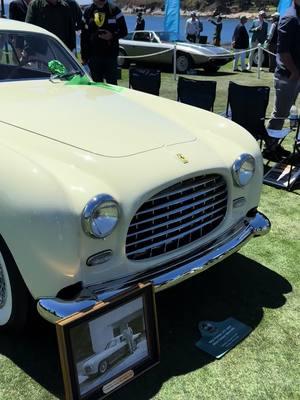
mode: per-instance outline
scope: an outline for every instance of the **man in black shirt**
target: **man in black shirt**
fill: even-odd
[[[240,19],[240,23],[236,26],[232,39],[232,46],[236,53],[234,57],[233,71],[238,71],[238,63],[240,56],[241,58],[241,67],[243,72],[247,71],[245,62],[246,56],[246,52],[242,51],[248,49],[249,45],[249,36],[247,31],[245,25],[247,21],[247,17],[245,16],[241,16]]]
[[[267,49],[274,54],[269,54],[269,72],[275,72],[276,62],[276,55],[272,55],[277,53],[277,49],[278,31],[278,26],[280,15],[280,14],[276,12],[272,16],[272,22],[270,30],[266,41],[267,45]]]
[[[107,83],[113,84],[117,84],[117,61],[119,49],[119,38],[127,36],[127,28],[124,16],[119,8],[105,0],[94,0],[94,3],[89,6],[84,12],[82,29],[81,34],[81,56],[83,64],[87,63],[90,69],[93,80],[97,82],[101,82],[105,79]]]
[[[300,0],[293,0],[292,6],[288,9],[286,15],[280,19],[278,30],[277,55],[276,59],[277,65],[274,76],[275,95],[275,99],[272,117],[269,122],[268,129],[281,130],[284,123],[284,119],[288,117],[291,106],[296,103],[300,88]],[[272,139],[267,143],[269,151],[274,151],[283,156],[288,155],[287,152],[278,145],[278,140]]]
[[[28,7],[26,18],[26,22],[39,26],[51,32],[60,38],[71,51],[76,48],[76,38],[74,22],[70,6],[63,0],[32,0]]]
[[[145,29],[145,21],[142,15],[142,12],[138,12],[137,16],[136,25],[134,30],[137,31],[141,31]]]

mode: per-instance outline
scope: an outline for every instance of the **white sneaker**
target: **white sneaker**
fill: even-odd
[[[249,64],[246,69],[248,70],[246,71],[251,71],[251,66]]]

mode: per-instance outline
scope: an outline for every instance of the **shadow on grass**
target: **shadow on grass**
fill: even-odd
[[[177,75],[183,75],[187,77],[190,77],[191,79],[196,76],[216,76],[214,77],[229,76],[236,75],[236,73],[235,72],[227,71],[221,71],[211,72],[205,71],[201,69],[192,69],[185,73],[177,73]],[[161,72],[166,73],[173,73],[173,67],[169,65],[160,64],[162,65],[160,65],[148,63],[140,63],[136,62],[138,63],[132,63],[129,65],[133,67],[146,68],[159,69]],[[123,67],[124,69],[128,69],[130,67]]]
[[[246,257],[236,254],[215,267],[196,277],[157,295],[157,306],[161,351],[161,361],[159,365],[139,378],[110,396],[111,399],[150,399],[159,391],[164,382],[175,376],[185,374],[198,369],[215,360],[196,348],[195,343],[200,337],[196,326],[200,320],[208,320],[221,321],[229,317],[233,317],[250,326],[254,329],[259,324],[263,317],[263,307],[272,308],[280,308],[286,300],[284,295],[292,290],[290,283],[282,276]],[[7,357],[39,384],[58,397],[63,399],[63,386],[60,370],[55,331],[54,327],[41,320],[37,320],[26,334],[20,334],[17,339],[10,336],[1,336],[0,353]]]

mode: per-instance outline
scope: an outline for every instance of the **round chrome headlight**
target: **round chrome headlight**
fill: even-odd
[[[91,199],[86,205],[82,212],[82,216],[81,220],[83,229],[86,234],[94,238],[104,238],[111,234],[118,222],[120,213],[118,204],[110,195],[104,194],[99,194]]]
[[[253,156],[249,154],[242,154],[234,163],[232,167],[232,173],[235,183],[239,186],[244,186],[248,184],[252,178],[254,174],[255,170],[255,160]]]

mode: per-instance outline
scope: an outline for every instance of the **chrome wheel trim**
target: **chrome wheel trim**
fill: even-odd
[[[185,72],[188,68],[189,61],[188,60],[187,56],[183,55],[181,55],[177,57],[176,64],[177,70],[180,72]]]
[[[253,58],[253,65],[254,63],[257,67],[258,63],[258,51],[256,51]],[[264,52],[262,52],[261,59],[261,65],[262,63],[261,68],[262,66],[263,65],[265,60],[265,56]]]
[[[126,56],[126,54],[123,50],[119,49],[119,51],[117,61],[119,67],[123,67],[125,64],[125,60],[127,59],[121,58],[119,57],[122,56]]]
[[[4,259],[0,252],[0,326],[2,326],[6,324],[10,318],[11,317],[12,309],[12,296],[10,283],[8,274]]]
[[[0,310],[5,305],[6,299],[6,284],[4,274],[1,263],[0,265]]]
[[[108,365],[106,360],[105,360],[101,362],[99,366],[99,372],[102,374],[106,372],[107,368]]]

